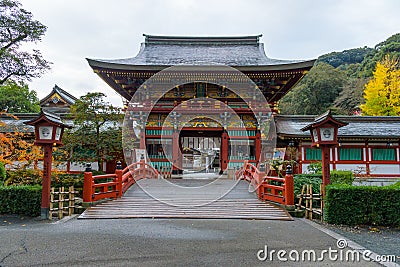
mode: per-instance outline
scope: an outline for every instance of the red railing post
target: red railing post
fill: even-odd
[[[118,161],[117,164],[115,173],[116,175],[117,189],[116,187],[117,193],[117,198],[121,198],[123,193],[122,192],[122,176],[123,174],[122,165],[120,161]]]
[[[262,184],[259,184],[257,189],[257,193],[258,199],[264,200],[263,199],[264,189]]]
[[[292,172],[292,169],[290,165],[288,165],[286,169],[285,184],[285,205],[288,206],[293,206],[294,204],[294,180]]]
[[[256,178],[257,178],[257,186],[256,184],[257,188],[258,196],[259,199],[263,199],[264,190],[263,186],[265,174],[265,172],[261,171],[259,171]]]
[[[88,163],[87,162],[86,167],[84,174],[83,196],[83,201],[84,205],[89,205],[92,203],[93,185],[92,172],[90,163]]]

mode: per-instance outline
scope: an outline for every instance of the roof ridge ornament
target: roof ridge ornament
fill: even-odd
[[[331,111],[329,108],[327,111],[320,115],[316,117],[315,116],[314,122],[318,122],[324,120],[325,118],[330,117],[332,116]]]
[[[200,45],[202,44],[207,45],[211,44],[230,45],[242,45],[246,44],[251,45],[258,45],[262,34],[257,35],[245,36],[163,36],[143,34],[145,38],[145,44],[172,44],[170,45],[189,44]]]
[[[313,122],[307,125],[301,129],[303,132],[320,126],[328,122],[338,126],[338,128],[348,125],[348,123],[346,122],[344,122],[334,118],[332,115],[330,108],[329,110],[322,114],[316,117],[315,118]]]

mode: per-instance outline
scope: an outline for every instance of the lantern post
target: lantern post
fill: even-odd
[[[342,127],[347,125],[348,123],[343,122],[336,119],[332,117],[330,109],[328,111],[321,115],[315,118],[314,122],[313,122],[300,130],[305,131],[310,131],[312,142],[312,147],[320,147],[322,154],[322,164],[323,186],[330,184],[330,148],[338,145],[338,128]]]
[[[42,195],[41,206],[41,219],[49,219],[50,195],[51,178],[52,162],[52,148],[58,146],[62,146],[62,137],[65,128],[72,128],[72,127],[62,122],[60,117],[57,115],[48,111],[41,110],[37,118],[28,121],[24,123],[28,125],[34,126],[35,130],[35,145],[42,146],[44,154],[43,163]]]

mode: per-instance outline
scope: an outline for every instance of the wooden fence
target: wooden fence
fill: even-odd
[[[57,192],[56,190],[55,192],[55,187],[51,188],[50,200],[49,219],[53,219],[54,215],[60,219],[61,219],[66,215],[70,216],[74,214],[75,206],[75,200],[77,200],[77,198],[75,198],[75,194],[79,192],[75,191],[73,186],[69,186],[68,191],[65,191],[64,187],[60,187]]]
[[[308,184],[310,185],[303,185],[302,187],[301,194],[298,195],[299,201],[296,205],[297,210],[305,210],[305,217],[312,220],[313,218],[313,214],[314,214],[318,215],[321,220],[323,219],[323,206],[322,183],[320,186],[320,192],[315,194],[312,190],[312,184]]]

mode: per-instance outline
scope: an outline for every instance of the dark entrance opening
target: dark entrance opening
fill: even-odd
[[[221,137],[222,133],[222,128],[210,129],[212,128],[191,128],[193,129],[183,130],[180,133],[180,144],[182,156],[182,167],[185,172],[219,172],[220,164]]]

